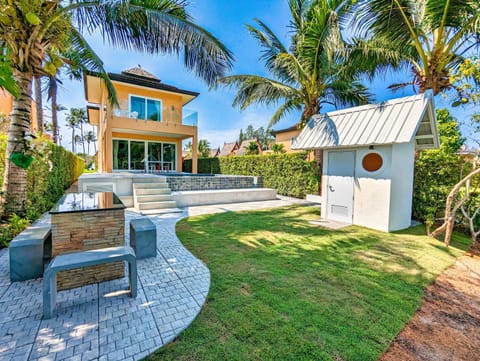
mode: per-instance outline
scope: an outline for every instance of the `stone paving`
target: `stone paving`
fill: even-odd
[[[148,215],[157,227],[157,257],[137,261],[139,282],[138,295],[135,300],[127,296],[128,278],[121,279],[59,292],[54,317],[48,320],[42,320],[42,279],[10,283],[8,253],[7,249],[0,250],[0,360],[80,360],[139,360],[171,341],[192,322],[201,309],[206,299],[210,284],[210,275],[207,267],[184,248],[174,233],[177,220],[192,215],[275,207],[304,202],[281,196],[281,200],[273,201],[209,206],[189,207],[179,214]],[[128,221],[143,216],[127,209],[125,230],[127,242],[129,237]],[[40,222],[48,222],[48,216]]]

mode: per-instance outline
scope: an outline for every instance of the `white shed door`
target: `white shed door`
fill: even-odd
[[[328,168],[327,199],[327,213],[326,218],[337,221],[351,223],[353,219],[353,203],[354,181],[355,155],[354,151],[330,151],[328,154]]]

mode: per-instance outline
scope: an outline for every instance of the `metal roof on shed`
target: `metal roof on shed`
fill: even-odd
[[[439,142],[432,93],[427,92],[423,94],[390,100],[380,103],[355,107],[313,116],[299,135],[292,143],[292,149],[314,149],[338,147],[346,147],[403,143],[409,143],[415,138],[416,149],[423,149],[438,148]]]

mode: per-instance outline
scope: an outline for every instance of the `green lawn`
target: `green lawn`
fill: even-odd
[[[421,226],[397,234],[388,234],[356,227],[335,231],[326,230],[307,222],[318,218],[318,208],[291,207],[250,212],[220,214],[188,218],[177,224],[177,234],[185,246],[195,255],[207,264],[211,272],[211,287],[207,302],[197,319],[176,341],[149,357],[150,360],[375,360],[387,349],[389,344],[420,305],[424,289],[469,246],[469,238],[455,234],[450,248],[445,248],[441,242],[426,237]]]

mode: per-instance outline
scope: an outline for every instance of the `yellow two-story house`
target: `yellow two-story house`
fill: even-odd
[[[141,68],[137,67],[123,71],[119,74],[108,73],[117,93],[118,106],[109,105],[106,87],[102,79],[93,75],[86,75],[84,84],[86,99],[89,104],[87,108],[89,123],[98,127],[98,150],[97,159],[99,171],[105,173],[124,171],[133,172],[182,172],[182,140],[191,139],[193,147],[192,161],[192,172],[197,174],[197,144],[198,140],[197,113],[187,110],[183,107],[197,97],[199,93],[181,89],[163,83],[154,75]]]

